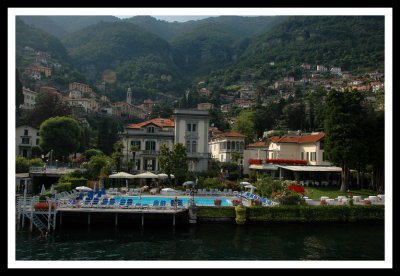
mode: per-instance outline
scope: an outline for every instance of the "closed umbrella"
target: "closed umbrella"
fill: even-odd
[[[42,183],[41,194],[41,195],[45,195],[46,193],[45,185],[43,184]]]
[[[55,193],[55,188],[53,183],[51,186],[50,192],[53,196]]]

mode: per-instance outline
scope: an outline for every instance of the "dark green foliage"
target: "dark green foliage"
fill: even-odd
[[[91,157],[99,155],[101,155],[104,153],[101,150],[97,149],[89,149],[84,152],[84,153],[86,157],[87,160],[90,160],[91,158]]]
[[[19,106],[24,103],[24,96],[22,90],[22,84],[20,78],[18,69],[16,69],[16,109],[19,110]]]
[[[221,26],[228,32],[233,33],[237,38],[247,36],[265,31],[284,20],[284,18],[275,16],[271,17],[266,16],[254,17],[226,16],[213,17],[200,20],[183,22],[169,22],[161,20],[157,20],[156,18],[148,16],[137,16],[124,20],[126,21],[142,27],[148,31],[161,37],[168,41],[171,41],[179,36],[183,36],[187,33],[193,31],[194,29],[201,28],[210,24],[213,24]],[[244,38],[240,44],[235,47],[241,48],[239,47],[245,48],[246,43]]]
[[[56,191],[59,193],[65,191],[70,191],[72,190],[71,185],[71,183],[69,182],[64,182],[60,183],[60,181],[55,187]]]
[[[327,95],[326,104],[325,129],[326,135],[324,149],[329,161],[343,168],[342,175],[342,179],[341,192],[346,191],[348,183],[348,168],[359,168],[359,162],[368,158],[368,149],[370,146],[366,138],[370,136],[367,135],[368,128],[367,113],[363,104],[363,96],[361,92],[353,91],[348,91],[342,92],[332,91]]]
[[[59,25],[49,17],[47,16],[19,16],[18,18],[25,22],[26,24],[35,26],[37,28],[41,29],[50,34],[60,39],[65,36],[67,32],[63,27]]]
[[[382,69],[384,58],[384,16],[348,16],[344,17],[332,16],[314,16],[312,17],[292,17],[269,32],[257,38],[249,47],[248,56],[243,61],[243,63],[250,64],[258,64],[262,61],[275,61],[275,63],[285,63],[287,68],[291,65],[298,65],[304,62],[315,64],[326,64],[338,66],[351,71],[363,69]]]
[[[48,16],[48,18],[63,28],[66,32],[70,33],[78,31],[86,27],[97,24],[101,22],[119,22],[120,20],[119,18],[112,16],[72,16],[68,15],[70,16]]]
[[[147,32],[141,28],[132,24],[119,22],[115,23],[106,23],[103,22],[86,28],[71,35],[66,37],[63,41],[66,46],[69,50],[72,58],[78,66],[84,68],[86,72],[87,65],[94,66],[97,72],[101,73],[106,69],[110,69],[114,68],[121,63],[132,58],[141,56],[151,54],[167,59],[170,54],[169,46],[167,42],[154,35]]]
[[[44,152],[49,152],[50,150],[54,150],[54,157],[67,157],[71,153],[75,153],[79,149],[81,141],[82,133],[82,129],[78,121],[74,119],[67,117],[53,117],[43,122],[40,127],[40,146]]]
[[[59,94],[49,92],[49,93],[41,92],[43,93],[39,93],[36,99],[36,103],[34,108],[28,116],[30,124],[31,125],[37,128],[46,120],[53,117],[62,116],[67,116],[71,114],[71,108],[66,104],[62,100],[58,95]]]
[[[280,206],[268,208],[262,207],[255,207],[247,208],[247,218],[249,221],[266,222],[344,222],[367,221],[384,221],[384,206],[371,205],[359,206],[361,205],[351,206],[334,206],[326,205],[324,206]]]
[[[29,172],[29,168],[30,164],[29,165],[29,160],[24,157],[21,156],[17,156],[16,159],[16,173],[24,173]]]
[[[203,207],[203,206],[198,209],[197,216],[199,218],[234,218],[236,217],[235,208],[233,207]]]
[[[113,146],[118,139],[118,127],[116,123],[111,119],[107,118],[103,118],[99,121],[98,126],[98,131],[97,148],[101,150],[104,154],[109,155],[113,152]]]
[[[58,183],[57,186],[61,185],[60,189],[63,188],[69,189],[70,190],[80,186],[86,186],[87,184],[87,179],[83,177],[78,177],[72,176],[69,172],[61,177],[60,178]],[[63,183],[64,185],[64,186],[62,185]]]
[[[88,179],[95,180],[99,179],[100,175],[102,174],[107,175],[111,174],[111,171],[113,164],[114,166],[113,159],[107,156],[103,155],[96,155],[94,156],[93,156],[85,167],[86,169],[87,170],[85,174]]]
[[[17,17],[16,22],[16,44],[17,54],[24,50],[25,46],[31,47],[37,51],[45,51],[51,53],[54,58],[62,62],[69,62],[70,58],[63,44],[56,38],[51,35],[44,32],[32,26],[25,24],[22,20]]]
[[[232,130],[246,136],[245,140],[246,144],[252,143],[256,137],[255,134],[255,128],[254,121],[255,113],[254,111],[246,110],[242,110],[239,115],[236,119],[233,126]]]

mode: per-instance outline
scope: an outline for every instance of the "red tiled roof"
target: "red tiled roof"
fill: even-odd
[[[174,127],[174,120],[172,119],[155,118],[150,120],[135,124],[131,124],[127,126],[127,128],[136,129],[141,128],[147,125],[152,124],[153,124],[159,127]]]
[[[222,133],[215,136],[214,138],[230,137],[237,138],[246,138],[246,136],[240,133],[236,132],[224,132],[226,133]]]
[[[321,132],[321,133],[314,135],[291,136],[284,136],[280,137],[278,136],[274,136],[270,138],[270,141],[276,143],[300,143],[298,144],[305,143],[313,143],[318,141],[322,139],[325,135],[325,133]]]
[[[252,148],[265,148],[269,146],[263,141],[259,141],[257,142],[256,142],[252,144],[247,145],[247,147]]]

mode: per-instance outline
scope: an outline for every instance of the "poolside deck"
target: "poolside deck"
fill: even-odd
[[[140,208],[142,209],[136,208],[98,208],[94,207],[96,208],[57,208],[57,212],[81,213],[134,213],[163,214],[175,214],[185,212],[189,209],[186,208],[179,208],[175,209],[171,208],[160,209],[152,208]]]

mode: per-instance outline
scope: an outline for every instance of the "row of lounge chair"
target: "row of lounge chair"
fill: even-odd
[[[252,200],[250,199],[258,200],[262,201],[262,205],[267,206],[275,205],[276,203],[271,200],[269,200],[266,198],[255,195],[249,192],[246,192],[246,193],[242,195],[238,194],[236,194],[237,197],[241,197],[247,200]]]
[[[222,191],[221,191],[217,189],[209,189],[207,192],[207,189],[198,189],[197,191],[197,195],[214,196],[232,196],[234,195],[236,191],[232,191],[232,189],[225,189]],[[188,195],[190,194],[190,190],[188,188],[185,193]]]
[[[76,207],[81,208],[150,208],[148,207],[160,208],[175,207],[175,201],[171,199],[170,206],[167,206],[167,202],[164,200],[159,201],[155,199],[152,205],[145,203],[138,202],[135,204],[133,204],[133,199],[129,198],[127,199],[123,198],[117,203],[114,198],[104,198],[100,199],[96,197],[96,198],[92,199],[86,198],[82,204],[74,199],[72,199],[66,203],[59,204],[59,207],[76,208]],[[176,208],[184,208],[182,200],[178,199],[176,203]]]

